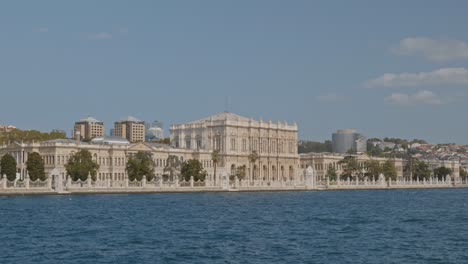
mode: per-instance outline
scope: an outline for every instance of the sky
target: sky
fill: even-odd
[[[374,1],[300,1],[252,0],[172,1],[28,1],[16,0],[0,2],[0,124],[11,124],[23,129],[37,129],[45,132],[55,129],[71,130],[75,121],[90,115],[104,122],[108,131],[117,120],[130,115],[146,121],[161,120],[166,125],[184,123],[225,111],[256,119],[295,122],[299,125],[299,139],[323,141],[331,138],[331,133],[340,128],[354,128],[369,138],[380,137],[422,138],[434,143],[455,143],[468,144],[468,30],[468,1]]]

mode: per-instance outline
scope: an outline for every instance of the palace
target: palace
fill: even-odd
[[[331,168],[335,169],[337,174],[341,175],[343,171],[343,167],[340,161],[341,161],[350,154],[328,153],[306,153],[304,154],[300,154],[300,160],[301,168],[304,169],[310,166],[312,166],[316,172],[317,180],[322,180],[326,179],[327,170],[331,167]],[[376,157],[370,157],[364,154],[360,155],[351,155],[352,156],[356,157],[359,166],[364,173],[366,170],[366,163],[372,160],[374,161],[378,161],[381,166],[389,159],[395,166],[397,174],[397,179],[402,179],[403,175],[403,159],[391,159]]]
[[[285,122],[272,123],[249,119],[230,113],[222,113],[207,118],[185,124],[171,126],[171,146],[167,145],[143,142],[131,143],[127,139],[116,137],[96,137],[90,143],[67,139],[61,139],[42,142],[24,143],[14,142],[0,148],[0,157],[9,152],[17,161],[17,169],[20,179],[24,179],[27,175],[26,164],[29,153],[38,152],[44,160],[47,176],[54,170],[59,173],[62,178],[66,179],[65,165],[73,154],[83,149],[90,151],[94,161],[99,164],[98,179],[103,180],[109,179],[116,185],[122,184],[127,179],[126,166],[128,158],[139,151],[150,152],[153,159],[156,177],[162,177],[168,156],[177,156],[180,161],[195,159],[201,162],[208,175],[208,180],[217,181],[221,175],[232,175],[238,167],[245,166],[246,174],[246,179],[275,181],[281,179],[294,180],[303,175],[299,171],[299,157],[297,151],[297,125],[289,125]],[[212,159],[213,150],[219,151],[219,160],[217,164],[216,180],[214,176],[214,165]],[[249,159],[252,153],[258,154],[255,160]]]
[[[289,125],[285,122],[278,123],[259,121],[239,116],[229,112],[225,112],[185,124],[171,126],[170,130],[172,147],[196,151],[219,151],[220,157],[219,165],[231,175],[237,168],[245,166],[248,180],[269,180],[276,181],[281,179],[295,179],[303,176],[299,171],[299,156],[297,150],[297,135],[298,129],[296,124]],[[254,152],[257,157],[255,161],[249,158]]]

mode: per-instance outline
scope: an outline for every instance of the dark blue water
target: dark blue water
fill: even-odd
[[[468,263],[468,190],[428,190],[412,191],[401,191],[288,192],[278,193],[216,193],[194,194],[116,195],[13,197],[0,197],[0,263],[342,263]]]

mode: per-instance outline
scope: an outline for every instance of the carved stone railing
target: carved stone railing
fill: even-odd
[[[48,180],[40,181],[42,180],[38,179],[35,181],[30,181],[29,183],[29,187],[32,188],[48,188]]]

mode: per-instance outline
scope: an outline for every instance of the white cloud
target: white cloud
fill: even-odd
[[[440,105],[444,103],[444,102],[439,96],[434,93],[430,91],[423,90],[418,92],[414,94],[394,93],[384,99],[386,102],[397,105]]]
[[[36,28],[35,27],[34,32],[39,33],[46,33],[50,30],[46,27],[39,27],[41,28]]]
[[[422,86],[445,85],[468,85],[468,70],[464,68],[443,68],[431,72],[409,73],[402,73],[398,74],[392,73],[387,73],[377,78],[369,80],[365,82],[365,86],[369,88],[378,87],[413,87]]]
[[[113,35],[111,33],[105,32],[98,32],[100,33],[91,34],[88,36],[92,39],[103,40],[112,39]]]
[[[459,40],[449,39],[433,39],[421,37],[410,37],[401,40],[398,46],[390,50],[395,53],[400,55],[421,56],[433,61],[467,60],[468,58],[468,43]]]
[[[336,102],[340,102],[345,100],[345,97],[341,95],[339,95],[335,93],[328,93],[330,94],[321,95],[317,96],[316,99],[321,102],[327,103]]]

